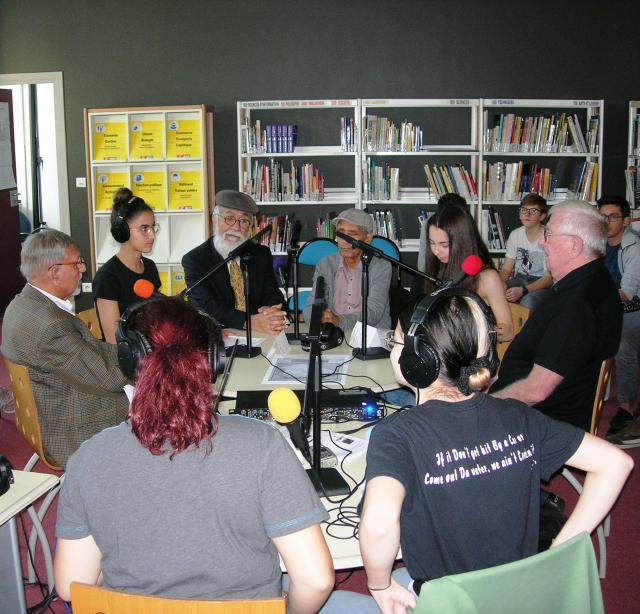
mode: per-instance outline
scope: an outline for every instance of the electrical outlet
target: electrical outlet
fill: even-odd
[[[92,283],[82,283],[82,292],[87,293],[91,293],[92,291]]]
[[[86,177],[77,177],[75,179],[77,189],[78,188],[86,188]]]

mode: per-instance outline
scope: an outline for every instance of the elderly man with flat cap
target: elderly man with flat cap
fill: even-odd
[[[344,329],[352,328],[361,318],[362,308],[362,250],[353,247],[343,239],[337,239],[339,252],[325,257],[316,266],[313,281],[314,291],[310,295],[303,311],[306,322],[310,318],[317,277],[323,276],[325,281],[325,296],[327,307],[324,311],[322,322],[337,325]],[[385,260],[373,258],[369,267],[369,287],[367,317],[367,325],[387,329],[391,327],[389,293],[392,272],[391,265]],[[373,220],[370,214],[362,210],[353,208],[343,211],[332,221],[338,231],[363,242],[370,243],[373,237]]]
[[[245,315],[248,307],[251,318],[252,330],[266,334],[276,335],[285,327],[285,313],[282,309],[284,298],[278,287],[273,269],[271,252],[268,247],[255,244],[248,249],[251,259],[249,267],[250,293],[250,305],[245,306],[244,283],[238,259],[231,261],[192,292],[191,299],[226,327],[240,329],[245,328]],[[186,254],[182,260],[187,286],[192,286],[239,245],[249,237],[254,217],[258,209],[253,199],[246,194],[233,190],[222,190],[217,193],[215,199],[216,204],[212,214],[212,237]]]

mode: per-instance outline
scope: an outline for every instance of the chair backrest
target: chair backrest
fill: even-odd
[[[285,600],[281,598],[246,600],[224,600],[214,601],[179,599],[132,594],[74,582],[71,585],[71,601],[73,614],[230,614],[285,614]]]
[[[517,612],[521,614],[538,614],[542,612],[552,612],[556,614],[604,614],[601,590],[592,543],[588,534],[584,532],[564,543],[536,555],[514,562],[486,569],[443,577],[423,584],[414,613],[419,614],[432,614],[445,612],[449,614],[494,614],[498,612]]]
[[[381,250],[385,254],[398,260],[401,260],[401,253],[396,243],[385,237],[378,235],[376,235],[372,238],[371,245]],[[401,272],[399,267],[395,267],[396,271],[395,281],[399,286],[401,279]]]
[[[46,457],[43,447],[37,408],[31,385],[28,369],[24,366],[15,363],[4,357],[11,383],[15,405],[16,425],[30,447],[49,468],[56,470],[62,470],[62,468]]]
[[[517,303],[509,303],[514,331],[514,336],[518,334],[521,331],[529,317],[530,311],[528,308],[524,307]],[[511,341],[504,341],[497,344],[497,351],[499,359],[502,360]]]
[[[309,241],[302,246],[298,253],[298,264],[310,266],[314,266],[323,258],[330,254],[338,251],[338,246],[334,241],[324,238],[317,238]]]
[[[94,337],[98,339],[102,339],[102,332],[97,311],[95,307],[88,309],[84,310],[76,314],[78,318],[84,322],[87,326]]]
[[[596,435],[597,433],[601,412],[603,405],[608,383],[613,365],[613,358],[609,358],[602,362],[598,379],[592,412],[592,416],[590,428],[590,433]]]

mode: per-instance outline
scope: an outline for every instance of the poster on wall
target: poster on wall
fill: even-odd
[[[200,210],[203,208],[202,197],[202,176],[200,170],[175,169],[169,171],[169,210]]]
[[[96,173],[95,190],[95,211],[111,211],[113,204],[113,196],[118,189],[125,187],[129,188],[129,173],[126,171],[113,171],[97,169]]]
[[[10,138],[11,132],[9,109],[8,103],[2,102],[0,105],[0,189],[9,189],[17,187],[16,180],[13,172],[11,142]]]
[[[135,195],[141,198],[154,210],[166,210],[166,178],[164,170],[141,170],[133,172],[131,189]]]
[[[130,125],[130,132],[129,136],[130,144],[130,160],[159,160],[163,158],[163,124],[162,120],[133,120]]]
[[[113,119],[106,118],[103,120],[97,117],[93,125],[92,142],[92,159],[95,161],[105,161],[126,160],[126,125],[123,118]]]
[[[166,132],[167,148],[167,158],[184,159],[197,159],[201,157],[201,145],[200,147],[201,135],[200,120],[196,118],[195,119],[179,117],[167,118],[167,128]]]

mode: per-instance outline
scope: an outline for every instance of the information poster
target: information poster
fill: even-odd
[[[200,145],[201,137],[201,128],[199,119],[187,119],[180,118],[176,119],[168,119],[166,135],[167,141],[167,158],[188,159],[199,159],[201,156],[201,149]]]
[[[164,170],[159,171],[145,170],[143,171],[134,171],[132,185],[132,190],[135,195],[141,198],[154,210],[166,210],[166,176]]]
[[[132,121],[130,125],[130,133],[129,137],[130,145],[130,160],[159,160],[163,159],[163,122],[160,120],[142,120],[140,121]]]
[[[180,270],[173,270],[172,279],[171,289],[171,293],[174,295],[179,293],[186,288],[186,281],[184,271]]]
[[[96,211],[111,211],[113,203],[113,196],[118,189],[125,187],[129,187],[129,173],[120,171],[101,171],[99,168],[96,175],[95,188],[95,207]]]
[[[124,120],[120,121],[104,121],[95,120],[92,138],[93,151],[92,160],[97,161],[126,160],[126,124]]]
[[[200,170],[169,170],[169,210],[200,210],[203,208],[202,197],[202,179]]]
[[[158,271],[161,284],[160,289],[159,289],[161,293],[167,295],[171,295],[170,286],[170,276],[169,271],[165,270],[160,270]]]

